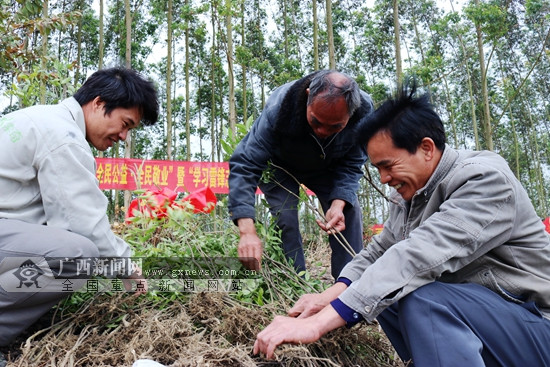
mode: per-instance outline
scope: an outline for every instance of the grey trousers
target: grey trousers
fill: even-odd
[[[43,225],[31,224],[16,220],[6,219],[0,219],[0,346],[7,346],[21,333],[62,299],[68,296],[71,292],[52,291],[48,284],[52,283],[54,273],[60,269],[55,269],[55,262],[46,263],[45,258],[89,258],[98,257],[98,250],[94,243],[82,236],[62,229]],[[52,272],[44,271],[47,267]],[[68,269],[63,269],[65,275]],[[75,285],[78,286],[78,278]]]

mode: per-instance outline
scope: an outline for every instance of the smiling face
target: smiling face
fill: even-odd
[[[367,152],[372,165],[378,169],[380,176],[380,180],[382,184],[387,184],[395,189],[406,201],[410,201],[416,192],[420,189],[424,187],[436,168],[442,153],[436,148],[432,139],[428,138],[424,138],[417,150],[414,154],[409,153],[407,150],[395,147],[390,134],[385,131],[380,131],[373,136],[369,141],[367,145]]]
[[[316,97],[307,107],[306,113],[308,123],[317,137],[321,139],[324,139],[339,132],[345,128],[350,118],[346,101],[344,97],[340,97],[335,101],[329,104],[321,98]]]
[[[140,109],[138,107],[126,108],[119,107],[112,110],[110,114],[105,114],[104,102],[97,97],[82,107],[84,112],[86,128],[86,137],[87,141],[100,151],[104,151],[115,143],[121,140],[125,140],[129,131],[138,126],[141,119]]]

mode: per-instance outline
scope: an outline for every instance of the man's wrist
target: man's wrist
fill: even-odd
[[[331,203],[331,208],[336,209],[343,211],[346,205],[346,201],[341,199],[334,199]]]
[[[254,234],[256,233],[255,225],[254,223],[254,219],[250,218],[240,218],[238,219],[237,220],[237,225],[241,236],[245,235]]]
[[[363,320],[363,316],[359,313],[345,304],[338,298],[329,303],[339,315],[346,323],[346,327],[350,328],[356,324]]]

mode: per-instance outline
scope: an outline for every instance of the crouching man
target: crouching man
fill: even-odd
[[[415,85],[403,87],[396,97],[385,102],[361,126],[360,139],[366,146],[370,163],[378,169],[381,182],[394,188],[390,216],[380,234],[373,237],[372,242],[342,270],[336,283],[321,294],[303,296],[289,312],[289,317],[279,316],[257,336],[254,351],[272,357],[277,346],[283,343],[306,343],[316,341],[328,331],[345,325],[350,326],[362,320],[378,321],[401,358],[415,366],[550,366],[550,240],[524,189],[501,157],[493,152],[455,150],[446,144],[443,124],[425,95],[415,98]]]
[[[46,264],[44,259],[111,257],[128,257],[132,255],[129,245],[112,233],[106,213],[107,199],[98,186],[95,169],[95,160],[89,144],[102,151],[125,139],[130,130],[137,127],[142,120],[145,125],[154,124],[158,117],[157,93],[153,83],[130,69],[114,68],[96,71],[73,96],[56,105],[33,106],[0,117],[0,247],[0,280],[15,276],[20,283],[12,289],[7,289],[5,281],[0,288],[0,346],[5,346],[60,300],[68,295],[60,290],[54,292],[40,281],[71,269],[55,268],[62,261],[50,261]],[[141,280],[141,290],[146,288],[145,280]]]

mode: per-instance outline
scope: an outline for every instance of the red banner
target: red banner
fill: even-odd
[[[96,176],[99,181],[100,189],[134,190],[139,189],[156,190],[160,188],[168,188],[177,192],[192,192],[204,187],[210,187],[214,193],[228,193],[228,179],[229,169],[228,162],[199,162],[131,159],[119,158],[96,158],[97,167]]]

